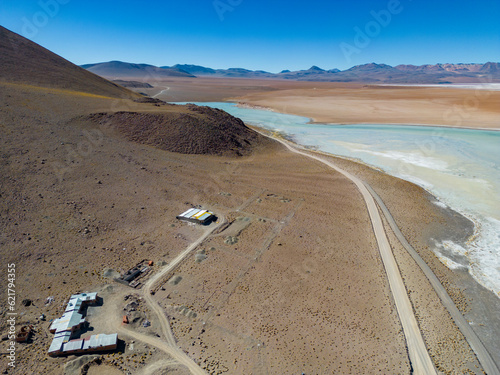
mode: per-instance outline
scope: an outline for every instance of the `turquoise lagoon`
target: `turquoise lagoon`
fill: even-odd
[[[436,242],[434,250],[441,261],[451,268],[466,268],[480,283],[500,296],[500,131],[474,130],[442,127],[399,125],[379,125],[369,124],[347,125],[311,124],[309,118],[278,113],[272,111],[240,107],[232,103],[194,103],[196,104],[220,108],[250,124],[271,130],[283,132],[292,137],[298,143],[305,146],[311,146],[328,153],[358,160],[381,169],[390,174],[420,185],[436,197],[435,204],[452,208],[475,222],[475,235],[465,247],[450,241]],[[446,256],[450,252],[459,256],[453,260]]]

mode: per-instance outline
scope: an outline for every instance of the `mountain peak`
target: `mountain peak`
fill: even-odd
[[[347,70],[350,71],[357,71],[355,70],[362,71],[383,70],[388,70],[395,69],[391,66],[386,64],[380,64],[372,62],[372,63],[357,65]]]
[[[317,66],[313,65],[312,67],[307,70],[314,71],[326,71],[322,69]]]

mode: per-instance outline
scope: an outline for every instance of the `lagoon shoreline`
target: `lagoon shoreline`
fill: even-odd
[[[452,241],[463,247],[475,233],[475,224],[468,218],[450,208],[435,204],[440,201],[424,188],[413,183],[393,176],[381,169],[374,168],[368,164],[319,151],[322,155],[332,159],[339,166],[368,182],[381,197],[396,220],[403,234],[433,271],[441,282],[461,312],[469,322],[496,362],[500,364],[500,344],[497,339],[500,335],[500,318],[497,313],[500,309],[500,299],[492,292],[482,286],[467,272],[462,269],[452,270],[444,265],[433,250],[437,242]],[[456,349],[456,340],[461,334],[455,324],[449,325],[451,319],[447,312],[433,310],[430,305],[437,309],[436,295],[430,288],[424,275],[414,270],[415,266],[398,244],[394,242],[393,247],[409,290],[409,294],[420,318],[420,324],[432,353],[436,355],[443,340]],[[283,136],[301,145],[300,141],[283,130]],[[244,108],[267,110],[261,106],[249,105]],[[263,130],[255,121],[246,124]],[[200,105],[212,105],[215,103],[196,103]],[[282,115],[275,110],[270,110],[278,116]],[[397,124],[403,126],[407,124]]]
[[[382,199],[394,217],[403,234],[438,278],[458,308],[470,324],[496,363],[500,363],[500,318],[497,313],[500,309],[500,298],[482,285],[464,268],[452,269],[446,266],[432,249],[439,243],[450,241],[464,247],[478,233],[476,223],[469,218],[447,206],[436,204],[440,200],[426,189],[411,182],[394,176],[363,161],[336,155],[316,149],[307,151],[321,156],[332,161],[341,168],[369,183]],[[391,242],[402,273],[405,277],[405,281],[425,290],[426,282],[422,273],[411,281],[407,274],[418,272],[414,270],[416,266],[401,247],[394,237]],[[433,337],[429,330],[440,332],[435,338],[449,335],[450,326],[444,329],[420,320],[421,327],[426,338]],[[431,304],[433,291],[429,289],[426,296],[414,296],[412,302],[417,310],[419,305]],[[294,137],[285,133],[281,135],[292,142],[300,145]],[[260,130],[268,131],[270,130],[250,124],[250,126]],[[422,318],[426,313],[422,313],[420,317],[425,320],[431,317]],[[392,231],[387,226],[386,231]],[[442,320],[439,324],[446,324]]]
[[[464,246],[475,233],[475,224],[468,218],[448,207],[445,208],[435,205],[436,197],[424,189],[412,183],[398,178],[364,164],[330,155],[335,164],[368,182],[382,199],[395,219],[403,234],[436,275],[466,319],[470,322],[473,329],[483,342],[497,364],[500,363],[500,317],[498,313],[500,309],[500,299],[494,293],[483,286],[465,269],[450,269],[443,264],[432,250],[436,242],[441,242],[449,240]],[[402,269],[402,273],[414,271],[409,269]],[[398,261],[403,258],[401,249]],[[329,155],[321,152],[322,156]]]
[[[315,125],[333,125],[338,126],[361,125],[373,125],[377,126],[381,125],[394,126],[412,126],[419,127],[442,128],[464,129],[469,130],[500,131],[500,122],[497,128],[481,127],[465,126],[445,125],[441,124],[417,123],[411,123],[407,122],[403,123],[392,123],[388,121],[382,122],[371,122],[367,123],[353,122],[333,122],[315,121],[312,117],[308,123],[308,124]],[[225,102],[235,104],[237,107],[242,108],[254,109],[268,111],[276,113],[280,113],[275,108],[258,105],[249,104],[245,102],[241,102],[233,100],[228,100]],[[303,115],[297,112],[284,113],[302,117]]]
[[[467,242],[476,235],[476,224],[470,219],[449,207],[435,204],[439,201],[432,193],[409,181],[393,176],[362,161],[330,154],[319,150],[312,150],[305,148],[310,153],[320,155],[343,169],[367,182],[382,199],[396,221],[402,233],[438,278],[457,307],[469,323],[496,363],[500,363],[500,318],[497,313],[500,309],[500,300],[494,293],[483,286],[464,268],[452,269],[446,266],[432,249],[439,242],[451,241],[465,247]],[[429,288],[428,281],[397,240],[388,225],[384,220],[393,250],[414,306],[420,319],[419,323],[431,353],[437,345],[457,327],[452,323],[453,329],[447,320],[448,313],[423,307],[435,304],[435,292]],[[298,144],[294,138],[284,134],[288,141]],[[254,125],[249,125],[261,131],[270,131]],[[453,335],[462,336],[456,330]],[[416,289],[422,289],[419,296]],[[436,313],[434,317],[428,315]]]
[[[470,237],[476,240],[465,245],[469,238],[462,241],[443,240],[434,244],[434,250],[450,268],[473,265],[475,278],[485,286],[495,292],[499,291],[493,271],[481,276],[489,266],[482,255],[496,245],[495,239],[491,236],[497,226],[489,224],[489,220],[499,220],[493,208],[496,204],[500,205],[500,201],[491,199],[491,194],[495,194],[494,186],[500,186],[500,181],[495,178],[494,168],[495,158],[495,139],[489,139],[490,135],[498,138],[499,133],[470,133],[465,129],[432,130],[427,127],[407,128],[404,124],[393,125],[357,124],[345,128],[333,126],[325,127],[309,124],[309,118],[266,111],[254,108],[241,108],[232,103],[209,102],[196,104],[215,107],[225,110],[242,119],[248,124],[274,132],[278,132],[281,136],[310,149],[355,161],[418,185],[435,197],[434,204],[445,204],[474,222],[476,229]],[[465,252],[474,248],[478,253],[465,256]],[[449,189],[455,184],[461,184],[461,190]],[[490,185],[481,185],[482,180],[488,181]],[[387,142],[391,143],[389,148],[384,147]],[[484,205],[490,206],[490,209],[484,209]],[[449,251],[450,245],[455,250]]]

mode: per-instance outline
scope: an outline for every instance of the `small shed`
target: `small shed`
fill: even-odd
[[[177,216],[176,218],[183,221],[191,222],[199,224],[205,224],[210,222],[214,217],[214,213],[211,212],[207,210],[200,209],[194,208],[192,208]]]

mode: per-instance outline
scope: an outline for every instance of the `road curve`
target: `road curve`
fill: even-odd
[[[162,307],[158,303],[152,296],[151,292],[154,288],[156,283],[162,279],[166,274],[174,269],[199,245],[211,234],[225,224],[225,218],[221,218],[218,224],[209,228],[194,242],[167,265],[149,279],[141,290],[143,298],[150,308],[156,314],[161,327],[161,331],[165,341],[146,335],[137,332],[122,325],[118,327],[118,331],[146,343],[158,348],[168,354],[177,362],[187,367],[193,375],[206,375],[206,372],[200,367],[184,352],[178,347],[171,330],[169,322]]]
[[[148,335],[137,332],[131,329],[125,328],[123,325],[118,327],[118,332],[148,344],[161,350],[169,355],[178,363],[187,367],[192,374],[197,375],[206,375],[206,372],[202,369],[185,353],[177,347],[173,347],[167,343],[158,338],[153,337]]]
[[[167,88],[152,96],[154,98],[156,98],[164,93],[164,92],[169,91],[170,87],[167,87]]]
[[[444,305],[474,352],[485,372],[489,375],[500,375],[499,369],[489,353],[479,338],[468,323],[436,276],[430,268],[415,250],[408,242],[400,230],[392,215],[376,192],[365,182],[366,187],[375,199],[380,207],[390,226],[399,241],[420,267]]]
[[[378,209],[374,199],[362,181],[358,178],[348,172],[343,170],[332,163],[318,156],[309,154],[298,150],[287,142],[283,140],[271,137],[263,133],[261,134],[278,141],[284,145],[290,151],[318,161],[337,171],[352,181],[361,193],[365,201],[372,224],[381,256],[388,279],[390,287],[406,339],[410,362],[413,370],[413,374],[432,375],[437,375],[436,371],[428,352],[412,308],[406,289],[386,235]]]

